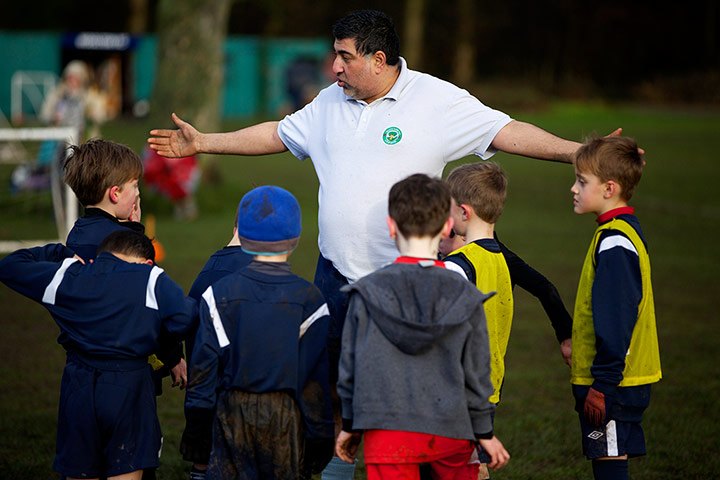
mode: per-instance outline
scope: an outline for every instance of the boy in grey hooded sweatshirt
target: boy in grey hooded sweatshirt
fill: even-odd
[[[439,180],[418,173],[395,184],[390,192],[388,226],[401,254],[395,262],[349,285],[350,303],[343,331],[337,390],[342,403],[343,429],[336,442],[336,454],[345,461],[352,463],[363,433],[365,437],[364,452],[369,480],[377,478],[419,478],[419,464],[428,462],[438,477],[478,479],[478,463],[470,461],[478,441],[492,459],[490,467],[498,470],[508,462],[510,456],[493,432],[494,405],[488,400],[492,392],[488,338],[483,302],[491,296],[482,293],[456,273],[445,269],[443,262],[435,260],[440,238],[448,235],[454,222],[449,218],[451,198],[448,188]]]

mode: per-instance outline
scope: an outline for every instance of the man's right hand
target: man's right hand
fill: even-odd
[[[190,124],[182,120],[173,112],[172,117],[173,122],[177,125],[178,129],[173,130],[167,129],[155,129],[150,131],[151,136],[147,141],[150,148],[158,152],[159,155],[170,158],[186,157],[199,153],[199,149],[196,143],[201,134]]]

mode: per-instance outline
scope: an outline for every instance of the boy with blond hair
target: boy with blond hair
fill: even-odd
[[[78,219],[68,235],[66,245],[86,261],[94,259],[97,254],[98,245],[111,232],[122,229],[130,229],[144,234],[144,226],[140,223],[141,215],[139,204],[140,200],[138,183],[143,174],[143,164],[138,155],[127,146],[104,140],[90,140],[80,145],[71,145],[69,154],[64,163],[64,181],[74,192],[85,211],[83,216]]]
[[[595,480],[628,480],[628,458],[646,454],[645,443],[641,421],[644,410],[649,406],[651,385],[662,378],[651,279],[651,271],[645,238],[629,201],[640,180],[644,163],[634,140],[626,137],[606,137],[592,140],[581,147],[574,156],[576,180],[571,189],[575,214],[593,213],[598,225],[586,256],[579,284],[574,313],[571,382],[581,425],[583,452],[591,461]]]
[[[510,456],[493,432],[494,405],[488,400],[492,392],[490,373],[487,329],[482,304],[489,298],[436,260],[440,238],[448,235],[452,227],[450,191],[442,181],[417,173],[397,183],[390,189],[387,220],[390,237],[394,238],[401,255],[396,261],[348,286],[350,302],[343,333],[337,390],[342,404],[343,427],[336,441],[336,452],[343,461],[352,464],[364,431],[364,456],[369,480],[384,478],[419,479],[421,464],[429,463],[437,478],[478,479],[478,464],[471,461],[477,442],[490,456],[491,468],[502,468]]]
[[[66,245],[86,262],[93,261],[98,253],[98,247],[109,234],[117,231],[130,230],[144,234],[145,228],[141,221],[139,182],[143,174],[143,164],[139,156],[127,146],[109,140],[93,139],[78,145],[71,145],[69,154],[64,163],[64,181],[73,191],[84,208],[84,215],[77,220],[68,235]],[[162,378],[172,374],[172,387],[178,386],[182,389],[187,382],[187,367],[183,355],[182,344],[175,336],[162,332],[158,344],[158,348],[148,359],[154,370],[153,376],[157,395],[162,395]],[[144,473],[145,480],[155,479],[155,470],[149,470]]]
[[[508,266],[497,242],[494,238],[494,226],[503,211],[507,188],[507,179],[501,168],[495,163],[486,161],[462,165],[453,170],[446,180],[453,198],[451,211],[454,222],[453,228],[456,234],[466,236],[466,244],[447,257],[446,262],[460,268],[467,277],[481,292],[498,292],[484,304],[487,321],[491,356],[491,376],[494,389],[489,401],[498,404],[500,397],[500,391],[504,377],[504,360],[511,328],[513,313],[513,303],[512,284]]]

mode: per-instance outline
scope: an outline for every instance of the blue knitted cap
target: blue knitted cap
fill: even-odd
[[[238,207],[238,235],[242,245],[241,248],[248,253],[256,255],[272,255],[286,253],[293,250],[297,245],[301,230],[301,214],[300,207],[295,197],[288,191],[277,186],[261,186],[250,191],[241,200]]]

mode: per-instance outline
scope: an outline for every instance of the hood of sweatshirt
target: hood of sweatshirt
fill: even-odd
[[[392,264],[344,288],[352,294],[362,295],[370,319],[388,340],[405,353],[413,355],[420,354],[430,349],[438,340],[460,328],[467,322],[485,321],[482,304],[496,292],[485,294],[478,291],[476,287],[456,273],[440,267],[415,264]]]

